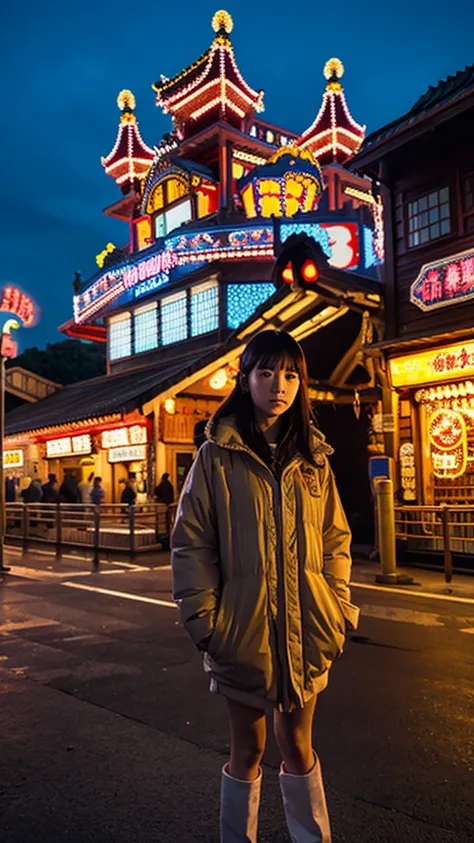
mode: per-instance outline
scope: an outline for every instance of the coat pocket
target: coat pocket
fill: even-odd
[[[342,652],[345,640],[345,620],[342,608],[336,596],[322,575],[306,569],[307,591],[303,598],[304,602],[303,606],[305,649],[309,663],[316,672],[321,672],[329,667],[336,657]]]

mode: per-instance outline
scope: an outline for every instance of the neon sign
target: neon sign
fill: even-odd
[[[321,246],[328,258],[328,262],[331,266],[341,269],[352,269],[358,266],[360,260],[358,223],[322,223],[298,223],[282,224],[280,230],[281,242],[285,242],[292,234],[305,233],[315,239]]]
[[[434,475],[441,478],[449,477],[454,478],[463,474],[466,468],[467,452],[467,441],[465,420],[461,414],[451,410],[442,409],[434,412],[428,420],[428,430],[431,447],[431,455]]]
[[[170,270],[178,264],[178,256],[170,251],[162,251],[133,265],[126,265],[106,273],[96,280],[83,292],[74,296],[74,319],[76,323],[81,323],[90,318],[100,309],[108,305],[124,293],[142,282],[160,280],[159,286],[168,281]]]
[[[420,352],[389,360],[392,383],[393,387],[414,386],[421,385],[425,383],[447,381],[460,376],[467,377],[474,375],[474,342],[468,342],[429,351]]]
[[[424,312],[474,298],[474,251],[472,249],[441,260],[423,265],[419,274],[411,286],[410,291],[410,301]]]
[[[17,288],[12,286],[7,286],[3,288],[0,297],[0,311],[6,312],[19,318],[25,327],[30,327],[35,323],[36,315],[36,307],[32,299],[27,295]]]

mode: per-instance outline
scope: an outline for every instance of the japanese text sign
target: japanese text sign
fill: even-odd
[[[410,301],[424,311],[428,311],[474,298],[474,250],[469,250],[439,261],[425,264],[410,288]]]
[[[397,357],[390,360],[390,369],[392,384],[395,387],[413,386],[455,380],[461,377],[474,377],[474,342],[466,342],[427,351],[422,351],[401,357]]]

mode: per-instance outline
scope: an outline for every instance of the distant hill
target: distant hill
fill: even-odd
[[[34,347],[29,348],[16,358],[7,362],[7,366],[20,366],[30,371],[63,385],[71,384],[83,380],[104,375],[106,371],[106,345],[101,343],[86,343],[73,339],[68,339],[63,341],[48,344],[44,350]]]

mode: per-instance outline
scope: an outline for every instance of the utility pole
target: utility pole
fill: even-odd
[[[0,458],[0,553],[0,573],[7,573],[11,569],[4,563],[4,545],[6,525],[6,517],[5,484],[3,460],[3,446],[5,431],[5,358],[0,350]]]

